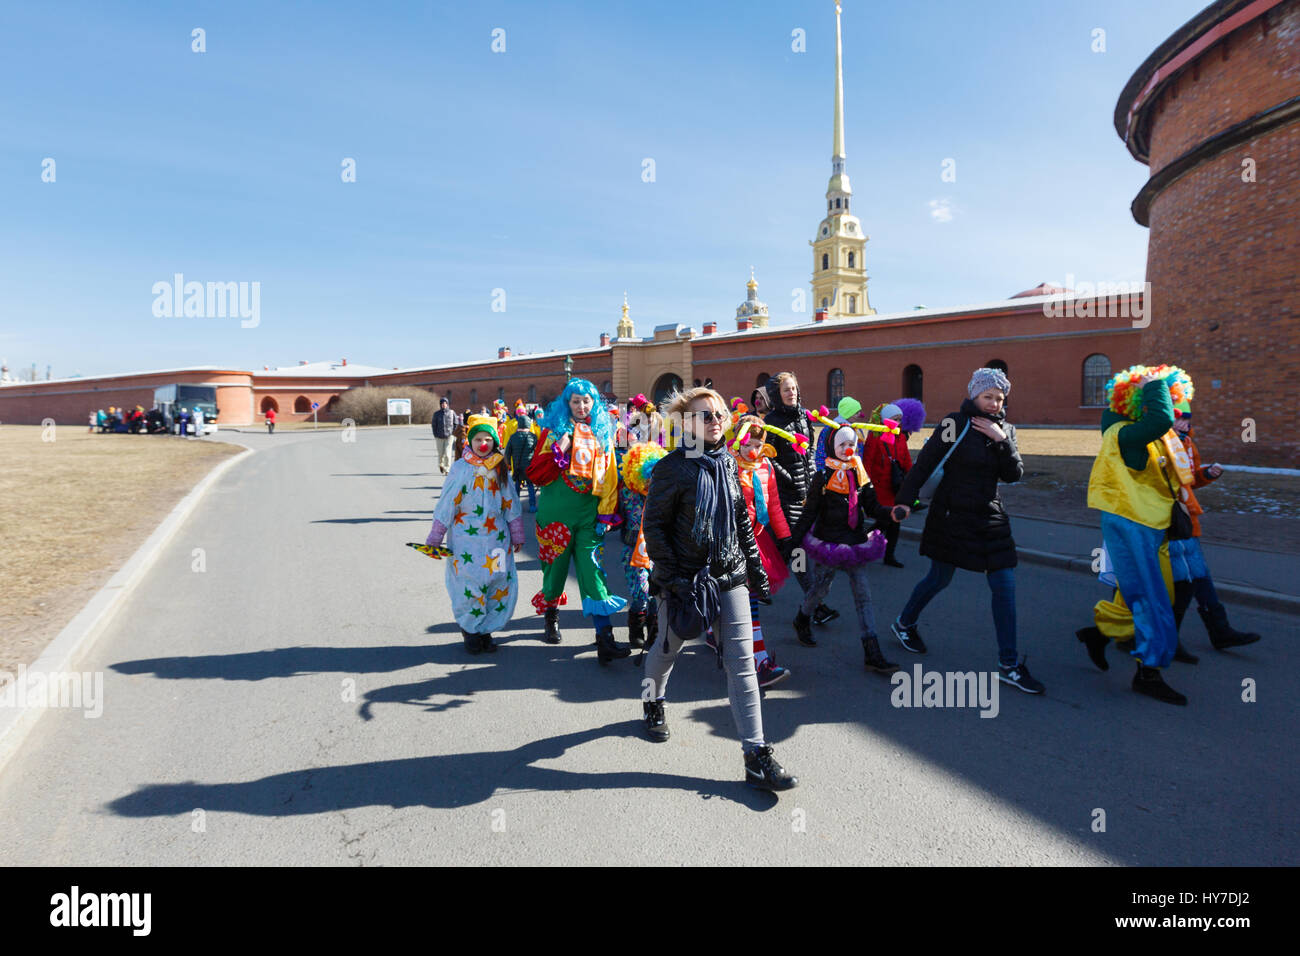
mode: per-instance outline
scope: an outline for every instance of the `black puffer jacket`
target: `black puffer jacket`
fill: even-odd
[[[699,464],[697,457],[688,457],[684,447],[678,447],[654,465],[643,513],[642,530],[648,554],[654,565],[651,575],[651,593],[655,594],[689,582],[708,562],[708,548],[695,543],[691,533],[695,512],[696,483]],[[763,567],[739,479],[735,459],[728,453],[722,457],[736,510],[737,539],[729,543],[721,556],[710,568],[710,575],[718,580],[721,591],[747,585],[756,597],[768,597],[769,583]]]
[[[1017,555],[1009,520],[997,492],[998,481],[1016,482],[1023,476],[1023,465],[1016,446],[1016,429],[1005,421],[1004,413],[991,417],[980,412],[969,398],[958,412],[945,416],[924,446],[896,496],[897,501],[912,501],[949,449],[949,444],[943,441],[944,421],[951,419],[954,425],[953,437],[960,435],[971,417],[983,417],[999,424],[1008,437],[999,443],[970,427],[944,466],[943,477],[928,511],[920,547],[920,555],[967,570],[986,572],[1017,566]]]
[[[826,542],[853,545],[865,543],[875,521],[891,521],[890,510],[878,503],[874,490],[869,484],[858,489],[857,502],[859,517],[856,527],[850,528],[848,524],[849,496],[825,488],[831,474],[823,468],[815,473],[801,517],[797,525],[792,526],[792,539],[796,546],[801,543],[809,530],[818,538]]]
[[[787,439],[768,432],[767,439],[777,452],[776,462],[789,474],[791,482],[778,485],[782,509],[792,528],[799,520],[812,478],[812,470],[807,456],[799,454]],[[782,401],[779,388],[774,380],[767,385],[767,392],[772,409],[765,417],[765,423],[789,432],[807,436],[811,450],[813,434],[803,406],[786,406]]]

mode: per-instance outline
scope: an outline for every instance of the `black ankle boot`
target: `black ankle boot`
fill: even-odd
[[[800,609],[794,620],[794,626],[797,638],[802,645],[813,647],[818,645],[813,636],[811,625],[811,618]]]
[[[629,633],[629,644],[631,648],[638,649],[645,645],[645,627],[647,615],[645,611],[630,612],[628,621]]]
[[[557,644],[561,643],[561,635],[558,626],[558,607],[551,607],[546,609],[545,614],[545,627],[544,642],[551,644]]]
[[[1105,649],[1109,641],[1094,625],[1076,631],[1076,636],[1080,642],[1085,644],[1089,656],[1093,663],[1102,671],[1108,670],[1108,663],[1105,658]]]
[[[461,628],[465,648],[468,653],[475,655],[481,653],[482,649],[480,639],[480,635],[471,633]]]
[[[493,641],[490,633],[478,634],[481,652],[492,653],[497,652],[498,647]]]
[[[866,668],[879,673],[892,673],[899,670],[899,664],[886,660],[880,649],[877,637],[873,634],[862,639],[864,654],[864,663]]]
[[[1228,621],[1225,607],[1220,603],[1211,608],[1198,608],[1198,612],[1202,618],[1210,637],[1211,642],[1216,650],[1224,650],[1228,648],[1255,643],[1261,639],[1260,634],[1239,632],[1232,628]]]
[[[1186,705],[1188,700],[1185,696],[1169,687],[1164,681],[1159,669],[1154,667],[1147,667],[1139,661],[1132,685],[1133,689],[1138,692],[1160,701],[1177,705]]]
[[[649,739],[658,742],[666,741],[670,736],[664,710],[664,700],[659,700],[643,701],[643,711],[646,733]]]
[[[598,659],[600,663],[604,664],[616,659],[621,659],[630,656],[631,652],[630,648],[616,643],[612,626],[597,629],[596,634]]]

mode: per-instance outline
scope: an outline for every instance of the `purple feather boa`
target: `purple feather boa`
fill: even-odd
[[[886,538],[880,530],[874,530],[868,534],[867,541],[860,544],[852,545],[825,542],[809,532],[804,538],[803,547],[808,555],[817,563],[837,568],[846,568],[857,567],[883,557],[886,549]]]

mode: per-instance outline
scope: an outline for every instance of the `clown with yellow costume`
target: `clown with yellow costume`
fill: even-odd
[[[1193,384],[1183,369],[1163,364],[1155,367],[1135,366],[1117,374],[1107,385],[1108,407],[1101,418],[1102,446],[1091,471],[1087,505],[1100,511],[1103,539],[1123,601],[1099,602],[1094,611],[1096,627],[1079,633],[1095,662],[1102,653],[1108,636],[1119,637],[1131,612],[1134,642],[1131,654],[1138,662],[1132,689],[1163,702],[1185,706],[1187,698],[1165,684],[1159,670],[1170,665],[1177,649],[1177,631],[1170,595],[1167,546],[1170,538],[1179,534],[1186,493],[1193,479],[1188,455],[1173,428],[1175,403],[1193,398]]]

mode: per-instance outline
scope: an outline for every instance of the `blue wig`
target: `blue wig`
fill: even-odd
[[[601,395],[590,381],[574,377],[568,383],[560,395],[547,408],[541,423],[544,428],[549,429],[556,440],[574,430],[569,403],[574,394],[583,394],[591,399],[590,428],[597,439],[608,451],[614,444],[612,418]]]

